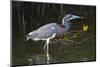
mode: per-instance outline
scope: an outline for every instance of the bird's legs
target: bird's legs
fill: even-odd
[[[44,46],[44,50],[46,46],[46,55],[47,59],[46,63],[49,64],[50,59],[49,50],[49,43],[50,39],[48,39],[47,38],[46,43]]]
[[[49,64],[50,63],[50,59],[49,50],[49,43],[50,39],[54,38],[56,35],[56,33],[53,34],[53,35],[46,40],[46,44],[44,46],[44,52],[45,50],[45,46],[46,48],[46,52],[47,62],[45,63]]]
[[[46,52],[47,58],[47,62],[48,64],[50,60],[49,49],[49,39],[47,39],[47,54]]]
[[[44,51],[45,49],[45,48],[47,45],[48,42],[49,44],[49,40],[55,37],[56,35],[56,33],[53,33],[51,37],[46,40],[46,43],[44,46]]]

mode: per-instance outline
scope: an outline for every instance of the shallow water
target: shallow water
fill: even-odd
[[[84,42],[80,44],[73,43],[69,42],[66,42],[62,44],[63,43],[50,43],[49,46],[50,59],[50,63],[56,63],[73,62],[88,61],[92,61],[96,60],[95,57],[96,59],[96,54],[95,49],[96,51],[95,37],[88,39]],[[36,41],[28,40],[30,41],[25,41],[25,39],[20,33],[16,33],[16,35],[15,33],[12,41],[12,64],[15,65],[31,65],[42,64],[46,64],[46,54],[43,48],[43,47],[45,43],[45,41]],[[85,34],[86,35],[85,33],[81,35],[81,36]],[[82,39],[81,37],[80,39]],[[88,36],[88,33],[87,34]]]

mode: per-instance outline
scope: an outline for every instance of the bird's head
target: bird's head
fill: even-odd
[[[71,20],[80,18],[81,19],[85,18],[83,17],[71,14],[66,14],[68,15],[65,15],[62,21],[63,25],[65,21],[66,22],[69,22]]]

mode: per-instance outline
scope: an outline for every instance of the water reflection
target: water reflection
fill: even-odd
[[[80,44],[76,44],[69,41],[70,42],[59,43],[61,42],[52,42],[52,40],[49,47],[50,55],[50,63],[54,63],[69,62],[73,62],[82,61],[86,61],[95,60],[95,38],[91,38],[93,39],[88,39],[87,41]],[[45,43],[44,41],[35,42],[30,40],[31,41],[25,42],[22,36],[20,36],[19,39],[15,39],[14,42],[14,44],[17,44],[15,45],[13,45],[13,64],[16,65],[25,65],[25,64],[29,65],[42,64],[46,64],[47,60],[45,52],[43,48],[43,47]]]

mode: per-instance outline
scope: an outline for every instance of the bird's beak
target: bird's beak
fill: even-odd
[[[75,19],[80,19],[78,18],[82,19],[85,17],[75,16],[77,15],[72,15],[71,19],[70,17],[68,21]]]
[[[72,14],[72,19],[79,19],[77,18],[83,19],[84,17],[73,15]]]

